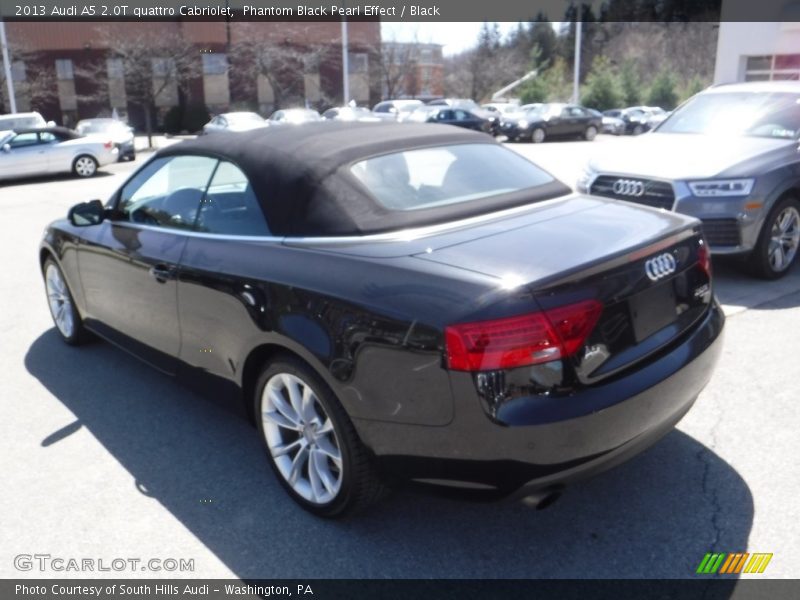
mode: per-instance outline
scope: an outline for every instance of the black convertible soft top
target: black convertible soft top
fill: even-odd
[[[284,236],[334,236],[376,233],[435,224],[568,194],[570,189],[559,181],[535,188],[463,203],[412,211],[390,210],[379,204],[350,172],[350,165],[367,158],[405,150],[452,144],[475,143],[496,144],[488,135],[445,125],[425,124],[351,122],[321,122],[293,126],[287,125],[234,133],[218,133],[173,145],[159,151],[158,156],[201,154],[229,160],[239,166],[248,178],[260,203],[273,234]]]

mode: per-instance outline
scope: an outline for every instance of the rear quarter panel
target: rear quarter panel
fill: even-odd
[[[240,387],[246,359],[254,349],[268,344],[294,352],[314,368],[337,395],[352,418],[441,426],[452,420],[453,408],[448,375],[442,364],[442,326],[482,298],[487,299],[487,277],[474,274],[454,276],[456,270],[407,258],[375,260],[284,246],[278,242],[224,240],[193,235],[187,244],[179,277],[178,298],[182,335],[181,360],[192,368],[236,382]]]

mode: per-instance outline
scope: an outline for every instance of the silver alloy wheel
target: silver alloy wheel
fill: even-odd
[[[588,141],[591,141],[596,137],[597,133],[597,129],[593,126],[589,126],[586,131],[586,136],[585,136]]]
[[[335,499],[342,487],[343,469],[342,454],[333,423],[311,387],[299,377],[289,373],[278,373],[269,379],[263,389],[261,400],[261,415],[266,442],[277,469],[295,492],[309,502],[320,505],[329,503]]]
[[[535,128],[532,133],[532,141],[535,143],[539,143],[543,142],[545,138],[545,134],[544,130],[540,128]]]
[[[787,206],[778,215],[772,223],[771,236],[767,252],[770,266],[774,272],[782,272],[792,264],[800,244],[800,214],[794,206]]]
[[[73,336],[75,332],[75,323],[73,315],[73,309],[67,286],[62,277],[60,270],[53,264],[48,264],[45,275],[46,289],[49,307],[56,326],[65,338],[69,338]]]
[[[88,177],[93,176],[97,169],[97,165],[93,158],[86,156],[80,156],[75,162],[74,169],[77,174],[82,177]]]

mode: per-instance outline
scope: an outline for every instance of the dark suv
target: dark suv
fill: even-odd
[[[797,147],[800,134],[800,82],[759,82],[716,86],[698,94],[676,110],[653,131],[610,153],[590,161],[577,183],[578,190],[600,196],[615,198],[695,216],[702,221],[706,238],[713,253],[740,256],[754,274],[771,280],[783,276],[796,260],[800,243],[800,154]]]

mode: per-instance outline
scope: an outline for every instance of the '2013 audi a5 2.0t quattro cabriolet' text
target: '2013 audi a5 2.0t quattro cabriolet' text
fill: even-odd
[[[321,516],[340,516],[373,502],[387,483],[407,481],[453,488],[484,498],[517,496],[532,504],[547,504],[569,483],[624,461],[668,433],[689,409],[708,380],[720,353],[724,316],[713,294],[708,250],[697,219],[610,199],[577,195],[534,164],[482,134],[441,125],[324,122],[290,129],[223,134],[183,142],[158,151],[104,204],[97,200],[77,205],[47,229],[39,254],[49,305],[60,337],[73,346],[94,333],[127,349],[144,360],[227,401],[254,420],[276,478],[299,505]]]

